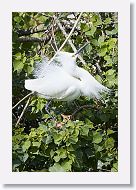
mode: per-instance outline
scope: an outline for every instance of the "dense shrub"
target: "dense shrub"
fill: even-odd
[[[118,156],[117,152],[118,146],[118,126],[117,122],[118,116],[117,73],[118,75],[118,49],[117,45],[118,41],[118,19],[116,13],[83,13],[81,18],[71,37],[73,43],[77,49],[83,45],[88,40],[90,43],[81,54],[87,64],[83,65],[78,59],[77,64],[87,70],[100,82],[112,90],[112,94],[108,95],[104,95],[101,101],[90,99],[83,97],[70,104],[65,102],[53,102],[51,105],[51,114],[57,118],[54,120],[46,113],[45,109],[46,99],[35,96],[31,98],[30,103],[21,119],[20,123],[16,127],[16,123],[25,105],[27,100],[24,101],[13,110],[13,171],[19,172],[24,171],[35,171],[48,172],[61,171],[82,172],[87,171],[94,172],[117,171]],[[25,79],[34,77],[32,75],[34,67],[36,61],[40,61],[43,54],[51,58],[54,54],[53,45],[53,31],[57,45],[59,48],[65,39],[64,35],[58,27],[54,19],[54,14],[58,17],[61,23],[65,28],[66,32],[69,33],[79,13],[16,13],[13,13],[13,106],[29,92],[24,87],[24,83]],[[72,52],[71,46],[67,43],[62,50]],[[71,118],[65,116],[73,114]]]

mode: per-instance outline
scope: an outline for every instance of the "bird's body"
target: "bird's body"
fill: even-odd
[[[80,81],[77,79],[68,74],[68,73],[61,68],[57,67],[56,68],[54,71],[50,71],[45,77],[41,78],[26,80],[25,84],[25,88],[38,93],[38,94],[47,99],[51,99],[63,101],[71,101],[77,98],[81,95],[80,90]]]
[[[103,91],[110,91],[96,80],[89,72],[82,68],[77,66],[76,63],[76,57],[73,57],[73,53],[63,52],[59,52],[55,59],[49,64],[47,59],[42,62],[41,66],[37,66],[35,73],[36,79],[33,79],[25,80],[25,88],[34,92],[36,92],[41,96],[46,98],[47,99],[51,99],[61,101],[72,101],[80,97],[81,96],[85,96],[95,98],[100,98],[100,93]]]

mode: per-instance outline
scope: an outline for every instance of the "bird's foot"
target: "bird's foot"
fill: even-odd
[[[61,115],[63,119],[64,120],[68,121],[71,120],[72,116],[73,115],[67,115],[61,114]]]

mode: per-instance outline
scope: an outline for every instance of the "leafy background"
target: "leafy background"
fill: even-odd
[[[77,64],[87,70],[100,82],[112,90],[111,95],[103,95],[102,101],[95,100],[82,97],[71,104],[64,102],[52,102],[50,112],[57,118],[57,122],[52,120],[45,110],[46,99],[35,96],[31,97],[30,103],[27,108],[19,124],[15,125],[25,105],[27,100],[24,101],[13,110],[13,139],[13,171],[16,172],[26,171],[31,172],[93,172],[118,172],[118,166],[118,96],[117,91],[118,85],[117,81],[118,67],[118,22],[117,13],[101,13],[83,13],[81,18],[71,37],[71,39],[77,50],[89,40],[90,43],[81,54],[87,65],[83,65],[78,59]],[[55,39],[58,49],[66,38],[56,23],[54,15],[58,18],[68,35],[78,17],[79,13],[67,13],[19,12],[14,12],[12,18],[13,28],[13,102],[13,106],[26,95],[30,92],[24,88],[24,81],[29,78],[33,78],[33,71],[35,62],[40,61],[44,54],[50,58],[54,55]],[[67,43],[63,49],[64,51],[73,52],[70,45]],[[71,118],[65,116],[73,114]]]

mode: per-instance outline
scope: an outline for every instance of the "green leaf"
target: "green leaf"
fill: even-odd
[[[61,165],[63,169],[67,172],[67,171],[71,171],[72,164],[72,160],[67,161],[66,159],[64,162],[63,161]]]
[[[101,55],[101,57],[105,56],[106,52],[107,54],[107,48],[102,48],[103,49],[100,49],[99,53],[98,53],[100,57]]]
[[[54,134],[53,139],[54,137],[54,143],[58,145],[60,144],[63,138],[63,137],[60,133],[56,134],[58,133]]]
[[[98,39],[98,43],[101,45],[104,41],[104,35],[100,36]]]
[[[67,157],[67,153],[66,149],[62,148],[61,148],[56,151],[57,155],[59,155],[60,158],[66,158]]]
[[[54,156],[55,152],[56,151],[51,150],[50,153],[51,158]]]
[[[41,142],[32,142],[32,145],[38,147],[42,146],[41,145]]]
[[[56,153],[58,155],[54,156],[53,160],[54,158],[55,162],[58,162],[59,160],[67,157],[67,153],[66,149],[62,148],[61,148],[57,150]]]
[[[98,40],[94,39],[91,40],[91,41],[94,46],[99,46]]]
[[[111,137],[109,138],[105,141],[105,145],[106,149],[109,149],[114,147],[115,140]]]
[[[115,133],[116,132],[110,129],[108,129],[107,132],[108,135]]]
[[[100,145],[96,144],[94,146],[96,152],[101,152],[103,149],[104,148]]]
[[[116,43],[117,43],[117,39],[115,38],[111,38],[107,41],[109,45],[109,49],[110,49],[114,48]]]
[[[23,162],[27,162],[25,161],[27,160],[29,156],[26,152],[23,157]]]
[[[109,17],[107,18],[106,18],[104,22],[106,25],[111,23],[111,18]]]
[[[100,133],[96,131],[96,132],[93,133],[93,143],[99,144],[102,140],[102,135]]]
[[[41,110],[45,107],[45,103],[40,99],[39,98],[37,105],[37,111],[40,111],[38,110],[43,111]]]
[[[20,72],[21,70],[22,72],[22,70],[24,66],[23,62],[22,62],[19,60],[15,60],[13,63],[14,71]]]
[[[25,57],[23,57],[22,62],[25,63],[27,58]]]
[[[89,44],[88,44],[85,49],[88,54],[90,54],[92,50],[92,46]]]
[[[110,56],[109,55],[105,55],[107,56],[104,56],[104,60],[108,61],[107,62],[106,65],[112,66],[112,60]]]
[[[81,135],[86,136],[88,136],[90,126],[89,128],[89,125],[86,125],[82,127],[80,131]]]
[[[102,79],[101,76],[97,74],[95,77],[98,82],[102,83]]]
[[[53,159],[55,160],[55,162],[59,162],[61,158],[60,157],[58,154],[56,157],[55,155]]]
[[[48,137],[43,137],[43,139],[42,139],[45,144],[50,144],[52,142],[52,138],[51,135],[46,136]]]
[[[14,16],[14,21],[19,23],[22,19],[20,16],[16,16],[15,18]]]
[[[31,147],[31,143],[28,139],[27,141],[25,141],[22,147],[23,152],[24,152],[29,149],[30,145]]]
[[[82,31],[85,32],[89,30],[89,28],[88,24],[84,23],[80,23],[82,24],[80,26]]]
[[[71,144],[76,144],[78,140],[78,137],[76,135],[72,135],[69,137],[69,141],[67,141]]]
[[[52,172],[65,172],[65,171],[62,166],[58,163],[55,163],[51,168],[50,166],[49,171]]]
[[[114,163],[112,169],[111,167],[111,172],[118,172],[118,163]]]
[[[21,60],[21,53],[20,52],[16,54],[15,53],[16,60]]]
[[[96,30],[96,28],[97,27],[93,26],[90,28],[92,29],[84,33],[88,36],[93,36]]]
[[[32,66],[27,66],[27,73],[30,74],[31,74],[34,69]]]
[[[109,69],[106,73],[106,75],[113,75],[115,71],[113,69]]]

